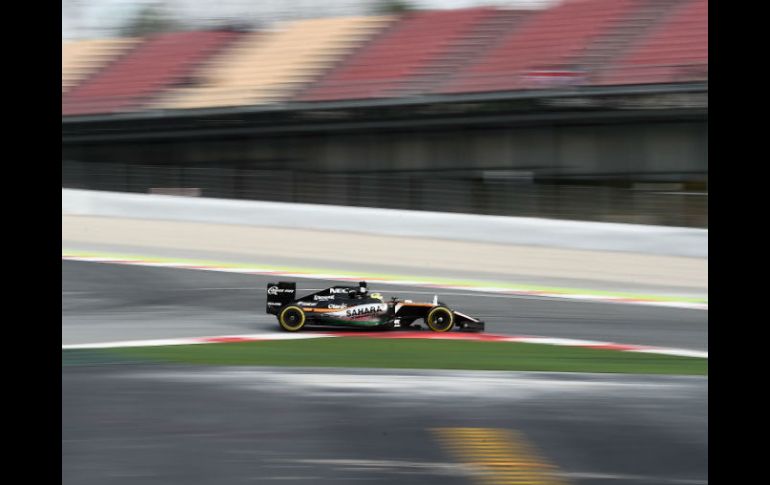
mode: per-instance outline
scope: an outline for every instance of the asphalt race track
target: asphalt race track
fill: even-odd
[[[125,365],[63,367],[62,385],[63,484],[234,484],[257,483],[294,484],[390,483],[409,484],[475,484],[686,485],[707,484],[707,379],[698,377],[664,377],[490,372],[368,371],[293,370],[178,366]],[[453,455],[437,438],[434,429],[514,430],[552,466],[557,481],[528,481],[500,474],[482,482],[462,456]],[[521,462],[525,457],[513,453],[506,460]]]
[[[62,484],[343,484],[348,483],[562,485],[702,485],[708,483],[708,377],[495,372],[239,368],[98,361],[62,361]],[[275,318],[264,313],[266,277],[202,271],[62,261],[62,344],[171,337],[276,332]],[[439,296],[456,309],[485,319],[490,333],[568,337],[705,350],[708,346],[707,311],[447,292]],[[549,465],[550,479],[499,468],[480,469],[440,440],[436,430],[477,433],[482,441],[497,431],[515,433],[510,450],[531,450]],[[370,287],[390,296],[431,300],[431,291],[415,287]],[[510,451],[502,464],[538,462],[524,451]],[[299,288],[322,288],[335,282],[298,279]],[[462,449],[481,445],[461,442]]]
[[[255,275],[67,261],[62,261],[62,344],[91,343],[108,341],[255,333],[279,331],[275,317],[265,313],[265,287],[271,278]],[[609,303],[579,302],[546,298],[450,291],[438,292],[440,299],[455,309],[484,320],[488,333],[574,338],[630,344],[672,347],[699,350],[708,350],[708,311]],[[392,296],[430,301],[435,292],[426,288],[383,285],[370,285],[370,291],[380,290],[386,299]],[[304,289],[320,289],[340,282],[298,278],[298,294]]]

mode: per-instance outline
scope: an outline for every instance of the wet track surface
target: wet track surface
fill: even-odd
[[[695,485],[708,483],[708,378],[690,377],[484,372],[199,367],[190,365],[106,362],[96,359],[62,367],[62,484],[330,484],[353,483],[455,484]],[[211,272],[62,261],[62,344],[153,338],[271,332],[278,331],[274,317],[264,314],[266,277]],[[484,319],[489,333],[569,337],[706,350],[708,335],[706,311],[448,292],[439,297],[459,310]],[[525,480],[500,473],[482,479],[479,469],[438,440],[435,429],[514,431],[552,465],[553,480]],[[420,287],[371,286],[385,295],[430,300],[434,293]],[[322,288],[336,282],[298,279],[298,288]],[[527,462],[526,457],[510,455],[508,462]]]
[[[69,344],[123,340],[273,332],[278,330],[275,317],[265,314],[265,284],[276,279],[263,276],[188,270],[62,261],[62,344]],[[485,320],[488,333],[575,338],[633,344],[708,350],[708,315],[707,311],[620,304],[579,302],[545,298],[450,291],[439,291],[439,297],[454,309]],[[371,284],[370,290],[380,290],[386,299],[392,296],[430,301],[435,292],[425,288]],[[298,294],[304,289],[320,289],[340,282],[298,278]]]

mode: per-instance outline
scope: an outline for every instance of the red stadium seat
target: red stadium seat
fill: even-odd
[[[492,42],[524,13],[489,8],[420,12],[409,14],[382,35],[361,49],[338,68],[296,97],[296,101],[311,101],[374,98],[403,95],[430,89],[434,83],[466,63]]]
[[[637,43],[621,58],[608,68],[596,84],[609,85],[690,82],[708,80],[708,0],[692,0],[682,5],[665,20]]]
[[[533,74],[554,70],[565,71],[579,64],[580,58],[587,48],[637,7],[639,0],[571,0],[532,15],[519,28],[514,30],[494,48],[483,55],[479,61],[469,66],[438,91],[445,93],[454,93],[488,91],[505,91],[531,88]],[[575,70],[575,77],[580,79],[581,73],[578,66]]]
[[[230,31],[200,31],[196,32],[180,32],[160,34],[146,40],[124,56],[64,95],[62,102],[62,115],[78,115],[127,111],[138,108],[165,89],[185,80],[199,64],[237,37],[238,33]]]
[[[703,81],[708,79],[708,0],[567,0],[545,10],[523,11],[489,8],[413,12],[402,16],[317,19],[290,22],[262,32],[208,31],[162,33],[145,39],[121,40],[119,50],[82,41],[62,48],[62,116],[115,113],[154,109],[188,109],[280,103],[388,98],[424,95],[527,90],[586,85],[617,85]]]

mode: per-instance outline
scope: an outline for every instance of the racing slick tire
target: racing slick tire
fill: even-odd
[[[425,322],[429,328],[431,330],[435,332],[446,332],[452,329],[454,325],[454,314],[450,309],[444,306],[438,306],[431,309],[425,318]]]
[[[304,312],[299,306],[290,305],[281,310],[278,316],[278,320],[280,325],[283,330],[291,332],[296,332],[303,328],[306,322],[306,317]]]

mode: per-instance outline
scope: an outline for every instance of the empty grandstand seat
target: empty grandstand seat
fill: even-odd
[[[574,68],[576,77],[580,76],[580,57],[591,44],[629,14],[638,5],[638,0],[569,0],[558,5],[536,13],[524,21],[496,46],[481,56],[479,60],[459,73],[438,90],[444,93],[479,92],[484,91],[504,91],[531,88],[531,75],[546,71],[566,71]]]
[[[136,44],[140,40],[133,38],[119,38],[115,39],[103,39],[62,42],[62,93],[67,91],[118,57]]]
[[[284,100],[330,68],[342,58],[389,24],[392,19],[387,16],[329,18],[295,21],[279,25],[272,31],[247,34],[201,69],[198,86],[174,89],[152,104],[158,108],[175,109],[264,104]]]
[[[419,11],[397,17],[389,16],[325,18],[281,23],[261,32],[218,30],[159,34],[143,39],[114,39],[65,43],[62,48],[62,116],[115,113],[148,109],[188,109],[243,106],[285,102],[308,102],[517,90],[570,85],[666,83],[708,79],[707,0],[568,0],[546,10],[520,11],[485,7],[455,10]]]
[[[627,53],[610,66],[596,83],[606,85],[665,83],[704,81],[708,79],[708,0],[692,0],[681,5],[653,30],[629,49]]]
[[[294,99],[301,101],[315,101],[372,98],[398,95],[411,90],[419,92],[426,89],[426,81],[447,73],[463,65],[498,36],[502,30],[509,28],[513,18],[508,12],[490,8],[474,8],[472,9],[416,12],[403,16],[397,24],[363,48],[317,83]]]
[[[231,31],[200,31],[196,32],[179,32],[159,34],[146,39],[122,57],[65,94],[62,100],[62,115],[68,115],[120,112],[139,108],[165,89],[187,78],[199,63],[241,34]]]

